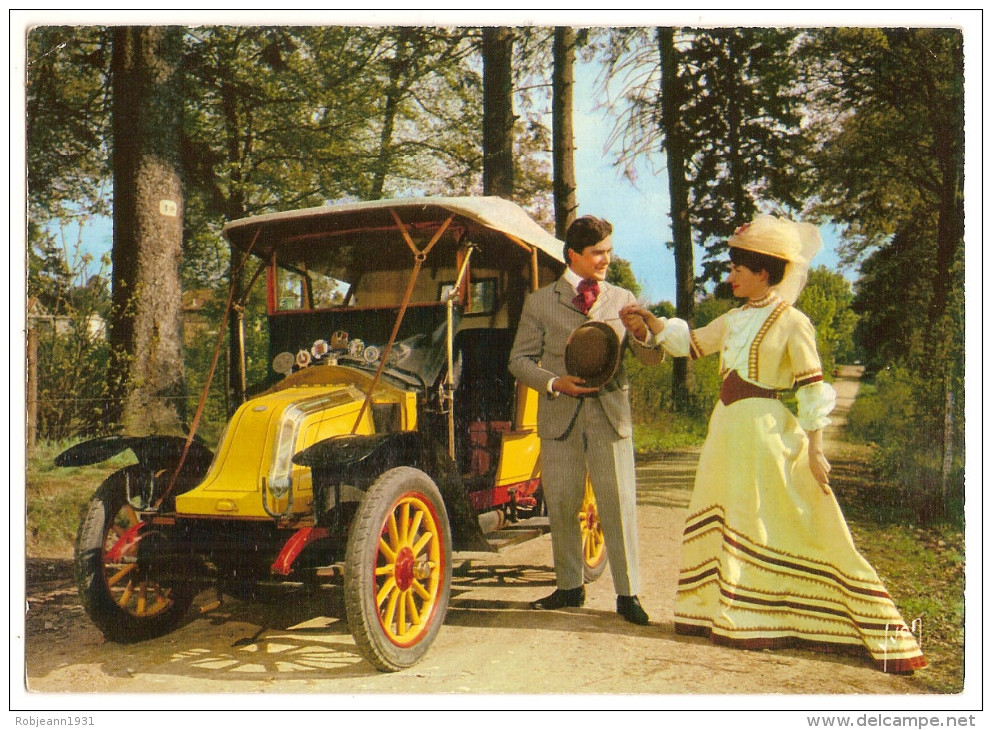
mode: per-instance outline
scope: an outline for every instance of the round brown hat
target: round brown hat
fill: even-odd
[[[614,329],[603,322],[590,320],[577,327],[569,336],[566,342],[564,357],[567,374],[583,378],[587,387],[600,387],[611,380],[619,367],[621,350],[620,340]]]

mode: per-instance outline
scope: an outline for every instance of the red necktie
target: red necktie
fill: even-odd
[[[584,279],[579,284],[577,288],[578,295],[572,300],[574,305],[585,314],[589,312],[599,294],[599,287],[598,282],[594,279]]]

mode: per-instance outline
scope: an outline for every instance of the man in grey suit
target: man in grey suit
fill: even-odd
[[[509,369],[520,382],[542,394],[538,409],[538,434],[541,440],[542,483],[549,514],[557,589],[554,593],[531,604],[534,608],[548,610],[584,605],[585,595],[580,525],[578,517],[584,494],[586,474],[590,477],[602,525],[617,598],[617,612],[628,621],[643,625],[650,621],[637,596],[639,585],[634,458],[628,384],[622,361],[613,378],[598,388],[588,387],[582,378],[566,373],[565,352],[568,335],[590,319],[607,324],[616,332],[618,339],[646,364],[659,363],[664,353],[637,343],[648,335],[632,327],[630,339],[620,317],[620,309],[636,301],[632,292],[605,282],[612,253],[612,225],[604,220],[586,215],[573,221],[566,234],[565,255],[569,267],[559,280],[527,295],[509,361]]]

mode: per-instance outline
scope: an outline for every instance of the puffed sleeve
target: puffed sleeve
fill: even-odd
[[[670,354],[676,357],[684,357],[688,356],[694,359],[719,351],[722,345],[726,324],[726,315],[723,315],[702,328],[691,329],[685,320],[674,318],[665,319],[665,328],[655,335],[655,342],[662,347]]]
[[[798,408],[797,418],[802,428],[808,432],[822,429],[831,423],[829,416],[836,404],[836,390],[829,384],[821,380],[797,389],[796,393]]]
[[[689,326],[684,320],[673,318],[667,318],[663,329],[654,335],[654,341],[656,345],[661,347],[670,354],[677,357],[686,357],[689,353]]]

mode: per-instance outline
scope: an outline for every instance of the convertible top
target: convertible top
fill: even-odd
[[[460,223],[480,242],[494,238],[508,238],[535,248],[558,262],[563,262],[563,243],[534,222],[524,210],[514,203],[495,196],[460,197],[423,197],[348,203],[264,214],[233,221],[224,227],[223,234],[234,246],[264,256],[283,238],[319,231],[340,235],[372,229],[384,230],[397,227],[392,210],[405,225],[413,228],[439,225],[454,213]]]

